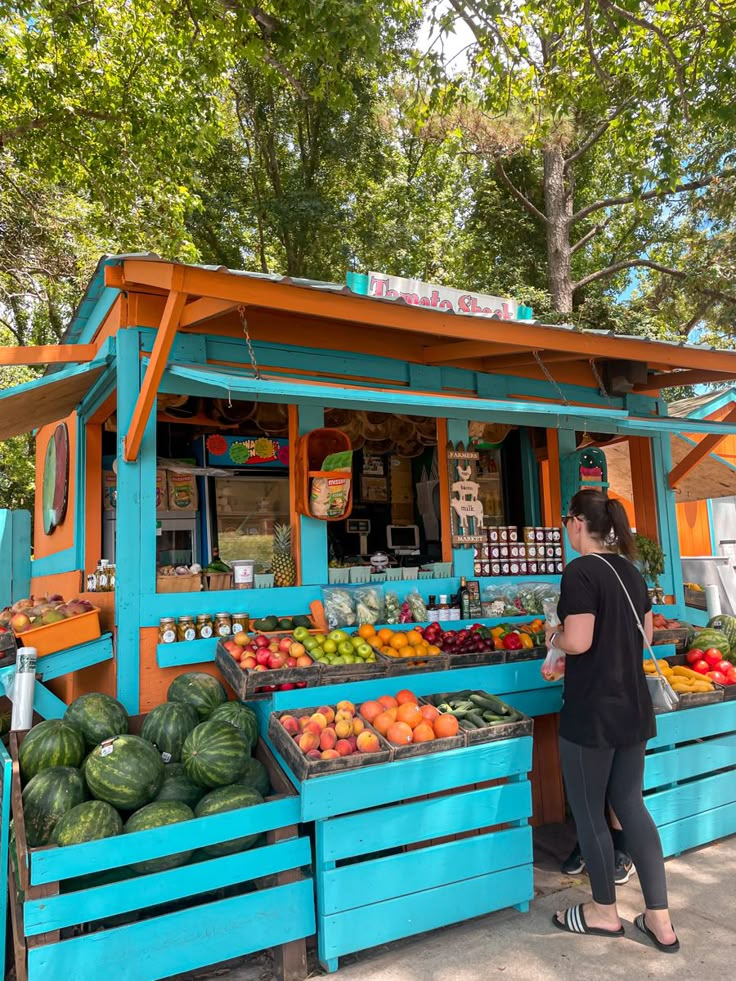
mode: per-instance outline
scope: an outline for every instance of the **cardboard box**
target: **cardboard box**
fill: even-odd
[[[168,484],[167,471],[163,469],[157,469],[156,474],[156,511],[166,511],[169,507],[168,494]],[[196,483],[195,485],[195,494],[196,492]]]
[[[168,510],[172,512],[179,511],[198,511],[198,499],[196,483],[196,478],[191,474],[168,471],[167,475],[168,495]]]

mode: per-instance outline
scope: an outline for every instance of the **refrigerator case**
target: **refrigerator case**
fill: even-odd
[[[239,559],[251,559],[264,568],[270,567],[272,559],[274,526],[278,523],[288,525],[290,521],[290,509],[288,471],[274,469],[267,472],[212,478],[208,500],[210,512],[212,540],[217,542],[220,557],[226,562]]]
[[[156,567],[171,565],[191,565],[195,563],[201,563],[198,528],[199,513],[195,511],[178,512],[158,511],[157,515],[156,528]],[[103,515],[103,557],[115,562],[116,518],[116,511],[106,511]]]
[[[505,521],[503,491],[501,453],[500,449],[476,447],[480,455],[476,470],[476,478],[479,485],[479,499],[483,502],[484,514],[484,527],[504,525]]]

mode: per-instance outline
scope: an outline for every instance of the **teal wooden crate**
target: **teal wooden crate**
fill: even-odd
[[[20,981],[47,981],[51,978],[104,976],[111,981],[153,981],[273,947],[283,981],[302,981],[306,976],[305,938],[314,932],[313,881],[303,870],[311,865],[310,838],[299,835],[299,798],[265,745],[260,744],[257,753],[268,769],[275,792],[263,804],[170,826],[62,848],[30,849],[26,847],[17,757],[17,742],[13,736],[10,748],[14,755],[13,806],[17,846],[17,887],[10,890],[16,957],[16,974]],[[242,853],[216,858],[207,857],[200,849],[250,834],[263,835],[263,843]],[[133,863],[169,856],[194,849],[193,859],[182,867],[146,874],[134,871]]]
[[[645,763],[644,784],[646,804],[659,830],[665,855],[674,855],[736,832],[736,702],[724,702],[657,716],[657,736],[649,742]]]
[[[317,926],[319,959],[325,970],[336,971],[340,956],[511,906],[525,911],[533,897],[532,834],[527,822],[531,812],[531,788],[525,774],[514,773],[501,785],[488,786],[456,783],[441,796],[405,798],[399,803],[315,821],[315,882],[317,893]],[[426,764],[430,757],[422,757],[388,766],[405,767],[411,763]],[[462,766],[457,769],[456,781],[462,780],[469,771]],[[435,756],[456,757],[459,751]]]

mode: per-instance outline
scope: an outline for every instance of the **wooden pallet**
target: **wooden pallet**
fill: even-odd
[[[354,753],[349,756],[326,760],[309,760],[280,722],[282,715],[293,715],[297,719],[314,714],[319,708],[312,707],[271,714],[268,726],[268,735],[271,742],[281,755],[297,778],[302,781],[315,777],[339,773],[349,769],[363,768],[392,760],[392,747],[372,726],[363,720],[365,728],[376,735],[381,749],[374,753]]]

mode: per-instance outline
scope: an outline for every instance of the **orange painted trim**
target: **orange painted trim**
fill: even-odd
[[[448,463],[446,451],[448,440],[447,420],[443,418],[437,418],[437,443],[440,510],[440,521],[442,562],[453,562],[452,538],[449,478]]]
[[[116,409],[117,399],[116,392],[112,392],[89,418],[88,424],[103,423]]]
[[[727,438],[729,434],[712,434],[704,437],[672,470],[669,475],[669,486],[674,489],[681,480],[696,467],[703,458],[713,451]],[[736,422],[736,407],[733,407],[722,421],[726,423]],[[686,420],[683,420],[683,427],[686,428]]]
[[[102,495],[103,491],[102,476],[102,424],[88,422],[86,429],[85,516],[84,524],[85,558],[85,570],[94,570],[102,556]]]
[[[651,439],[644,437],[632,437],[628,440],[629,446],[635,525],[638,533],[646,536],[655,541],[659,541],[659,533]]]
[[[288,404],[288,437],[291,456],[291,461],[288,470],[289,492],[289,502],[292,552],[295,558],[297,574],[297,585],[302,585],[302,562],[300,532],[301,528],[301,521],[296,509],[297,489],[297,469],[295,465],[297,441],[299,437],[299,424],[298,407],[294,404]]]
[[[178,326],[180,317],[187,298],[187,294],[173,289],[167,301],[161,324],[158,330],[149,362],[127,432],[123,442],[125,462],[130,462],[136,459],[166,365]]]
[[[229,312],[236,308],[232,302],[206,297],[188,303],[183,311],[180,324],[181,328],[192,326]]]
[[[93,360],[97,352],[97,346],[92,344],[84,345],[50,345],[28,346],[10,346],[0,347],[0,365],[34,365],[52,363],[85,363]]]
[[[181,290],[191,295],[210,297],[335,321],[392,328],[403,332],[486,342],[493,344],[503,343],[540,350],[567,351],[579,356],[629,359],[642,362],[654,361],[676,367],[722,371],[736,375],[736,352],[693,349],[623,337],[611,337],[520,322],[512,323],[450,315],[408,305],[377,301],[348,294],[336,295],[286,283],[249,278],[218,270],[209,270],[150,260],[130,259],[123,263],[123,281],[126,288],[138,285],[171,289],[175,273],[183,278]]]
[[[525,351],[524,347],[514,344],[490,346],[487,342],[477,341],[459,341],[424,347],[424,363],[430,365],[493,356],[494,352],[500,355],[509,354],[515,352],[517,356],[519,352]],[[526,348],[526,355],[528,358],[529,352]]]
[[[73,547],[75,543],[75,516],[77,489],[77,413],[73,412],[65,418],[39,428],[36,438],[36,475],[35,504],[33,518],[34,531],[33,540],[35,558],[42,558]],[[47,447],[56,428],[61,423],[66,423],[69,443],[69,460],[67,505],[64,519],[49,536],[44,529],[42,499],[43,491],[43,476]]]
[[[646,383],[633,387],[636,393],[658,392],[662,389],[675,386],[685,386],[725,381],[736,383],[736,371],[691,370],[674,373],[670,372],[650,375]]]
[[[545,524],[549,526],[558,526],[562,512],[561,478],[560,465],[560,455],[558,431],[554,429],[546,429],[548,454],[547,464],[549,491],[549,497],[547,503],[548,512],[545,516]]]

